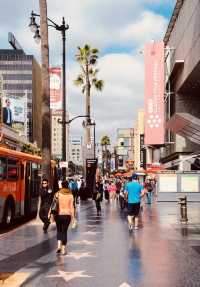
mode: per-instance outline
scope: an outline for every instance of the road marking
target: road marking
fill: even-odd
[[[80,271],[70,272],[58,271],[59,274],[57,275],[49,275],[45,277],[50,278],[62,278],[67,282],[76,278],[90,278],[93,276],[90,276],[82,273],[84,273],[87,271]]]
[[[91,252],[81,252],[83,253],[79,252],[70,252],[70,253],[66,255],[66,257],[70,257],[77,260],[82,259],[80,258],[96,257],[94,254],[93,256]]]

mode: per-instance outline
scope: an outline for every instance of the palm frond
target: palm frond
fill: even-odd
[[[94,85],[96,89],[96,90],[101,91],[103,90],[104,85],[104,81],[102,80],[96,80],[94,83]]]
[[[94,49],[91,49],[91,53],[94,54],[98,54],[99,52],[100,51],[96,48],[92,48]]]
[[[77,86],[80,86],[84,84],[84,80],[83,75],[80,74],[80,76],[79,74],[76,80],[74,80],[74,84]]]

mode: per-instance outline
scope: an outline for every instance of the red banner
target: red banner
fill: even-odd
[[[164,143],[164,136],[165,132],[164,127],[164,42],[160,42],[156,43],[152,43],[145,46],[145,145],[159,145]]]
[[[62,109],[62,99],[61,82],[61,68],[57,67],[55,68],[50,68],[50,108],[54,110],[58,110]]]

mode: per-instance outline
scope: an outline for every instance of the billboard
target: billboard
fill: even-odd
[[[159,145],[164,144],[164,42],[159,42],[157,43],[153,43],[145,45],[145,145]]]
[[[10,126],[18,131],[19,131],[20,135],[23,136],[27,137],[27,96],[25,93],[25,96],[21,97],[16,97],[12,95],[9,95],[3,96],[3,123]]]
[[[59,67],[55,67],[57,68],[50,68],[50,108],[54,110],[61,110],[62,108],[62,98],[61,81],[61,68]]]

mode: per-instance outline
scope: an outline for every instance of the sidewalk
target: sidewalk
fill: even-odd
[[[7,287],[26,286],[35,287],[45,286],[90,287],[171,287],[200,286],[200,204],[191,203],[188,207],[189,224],[182,226],[179,222],[179,210],[176,203],[159,203],[152,206],[145,205],[143,216],[143,226],[140,230],[129,233],[125,213],[120,211],[116,204],[110,205],[105,203],[103,207],[103,213],[101,217],[96,217],[96,208],[90,200],[87,204],[82,204],[78,211],[79,223],[77,230],[70,230],[69,235],[68,254],[64,256],[56,256],[55,224],[51,226],[48,235],[43,234],[41,222],[33,221],[5,235],[0,236],[0,278],[6,280],[0,282],[0,286]]]

